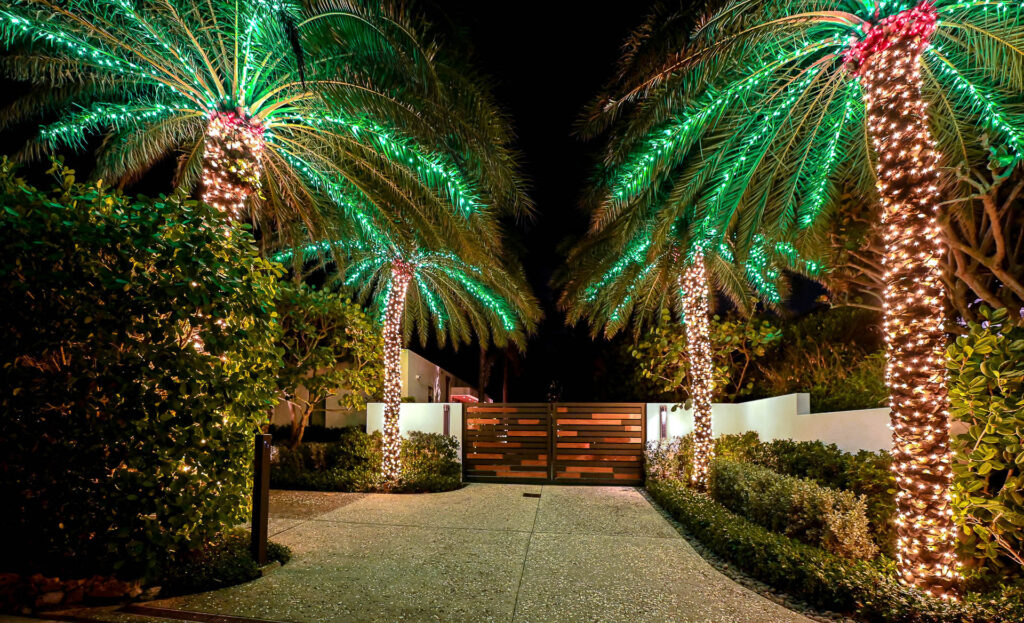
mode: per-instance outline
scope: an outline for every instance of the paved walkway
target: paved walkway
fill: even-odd
[[[634,488],[472,484],[455,492],[398,496],[274,491],[272,499],[270,531],[274,540],[293,548],[293,561],[257,581],[219,591],[152,602],[150,606],[292,622],[351,621],[456,621],[541,622],[654,621],[777,623],[810,621],[740,586],[709,566]],[[106,620],[138,621],[143,619],[118,615]]]

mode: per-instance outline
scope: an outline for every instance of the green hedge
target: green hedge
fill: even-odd
[[[110,573],[126,579],[151,575],[165,555],[196,549],[219,537],[224,529],[248,520],[253,438],[273,403],[274,375],[279,362],[274,346],[276,327],[272,317],[278,269],[260,257],[250,234],[241,227],[224,228],[223,217],[211,208],[178,195],[160,199],[132,198],[98,184],[75,184],[73,172],[54,167],[59,183],[50,191],[38,191],[16,176],[6,159],[0,165],[0,297],[5,303],[0,319],[4,353],[0,377],[0,529],[4,542],[3,570],[76,577]]]
[[[895,550],[895,532],[894,523],[896,482],[891,468],[892,460],[890,453],[881,452],[860,451],[854,454],[842,451],[834,444],[826,444],[820,441],[795,441],[787,439],[756,443],[746,455],[745,460],[785,475],[810,479],[822,486],[849,491],[865,497],[867,508],[867,516],[874,542],[884,554],[892,556]]]
[[[309,490],[366,492],[380,490],[380,468],[382,456],[382,442],[380,433],[367,434],[356,428],[348,428],[336,433],[337,441],[321,443],[304,443],[294,449],[281,446],[277,447],[271,469],[271,486],[275,488]],[[403,439],[401,448],[402,476],[399,487],[391,491],[410,492],[431,492],[452,490],[461,486],[461,465],[459,461],[457,440],[453,437],[429,433],[413,432]]]
[[[870,539],[864,500],[851,492],[822,487],[810,480],[781,475],[765,467],[715,458],[709,468],[709,492],[714,499],[727,508],[773,531],[822,548],[847,558],[858,559],[872,559],[878,551]]]
[[[852,614],[865,621],[884,623],[1009,623],[1024,620],[1024,593],[1018,588],[1006,592],[998,601],[971,595],[958,604],[927,597],[920,591],[899,585],[892,569],[876,563],[851,561],[776,533],[734,514],[713,500],[688,488],[676,479],[647,479],[647,489],[652,497],[688,531],[716,554],[759,580],[822,609]]]

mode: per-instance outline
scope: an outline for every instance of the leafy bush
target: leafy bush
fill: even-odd
[[[461,484],[462,467],[458,455],[458,440],[454,437],[433,433],[411,432],[403,441],[400,453],[402,464],[401,490],[409,492],[442,491],[458,488]]]
[[[885,406],[889,395],[884,383],[884,357],[880,314],[866,309],[839,307],[823,309],[786,322],[776,318],[714,316],[711,324],[716,400],[735,401],[801,392],[810,394],[812,410],[822,412]],[[631,352],[637,363],[637,385],[651,387],[655,393],[647,398],[681,403],[688,399],[688,360],[685,341],[685,327],[664,310],[659,322],[644,334]]]
[[[168,560],[161,581],[161,595],[190,593],[211,590],[250,581],[260,577],[260,568],[250,554],[250,534],[244,530],[234,530],[200,549],[183,553]],[[268,562],[287,563],[291,558],[290,548],[271,541],[267,545]]]
[[[812,410],[822,412],[879,407],[887,405],[888,392],[884,382],[884,355],[880,331],[881,321],[878,312],[850,307],[825,308],[784,325],[781,342],[786,347],[777,349],[757,363],[758,370],[753,379],[756,388],[751,397],[766,397],[801,392],[810,394]]]
[[[346,428],[337,441],[325,443],[305,443],[295,448],[277,447],[271,470],[271,487],[287,489],[339,491],[377,491],[382,487],[379,480],[382,455],[382,441],[379,431],[369,435],[357,428]],[[459,461],[457,439],[439,434],[414,432],[402,440],[401,456],[403,464],[401,484],[391,491],[408,492],[444,491],[458,488],[461,484],[461,465]]]
[[[730,460],[743,462],[748,460],[750,453],[760,444],[758,433],[750,431],[739,434],[726,434],[720,435],[713,440],[715,457]],[[693,436],[691,432],[680,439],[680,448],[679,452],[683,466],[681,472],[685,477],[685,481],[689,483],[692,471],[693,451]]]
[[[240,227],[226,228],[217,211],[179,195],[160,199],[131,198],[100,184],[75,184],[73,172],[54,166],[59,185],[43,192],[16,177],[9,162],[0,162],[0,242],[5,250],[0,265],[3,347],[0,394],[0,529],[6,541],[3,559],[25,571],[71,576],[113,572],[125,578],[150,575],[166,554],[196,549],[248,518],[252,441],[272,404],[278,356],[273,348],[276,330],[272,315],[277,269],[259,256],[250,234]]]
[[[1021,589],[990,596],[970,594],[961,602],[951,602],[930,598],[920,591],[899,584],[892,565],[848,560],[773,532],[733,513],[711,499],[688,488],[680,481],[668,479],[649,479],[646,486],[651,496],[689,532],[716,554],[754,577],[807,602],[816,607],[853,615],[866,621],[882,623],[1010,623],[1019,620],[1024,608]]]
[[[846,558],[871,559],[878,552],[870,538],[864,500],[850,492],[822,487],[809,480],[782,475],[763,467],[716,458],[711,464],[709,472],[709,492],[713,498],[727,508],[771,530],[823,548]]]
[[[896,482],[891,468],[892,458],[888,452],[873,452],[862,450],[855,454],[843,452],[834,444],[825,444],[819,441],[795,441],[786,439],[763,442],[756,446],[748,456],[749,461],[785,475],[810,479],[822,486],[850,491],[865,498],[870,529],[874,541],[882,552],[891,556],[895,550],[895,500]]]
[[[691,433],[680,438],[678,437],[669,442],[660,442],[665,445],[650,443],[646,451],[646,461],[656,461],[655,465],[667,476],[677,475],[688,483],[691,475],[693,454],[693,437]],[[751,431],[738,434],[720,435],[713,440],[715,457],[745,462],[759,443],[758,433]],[[658,473],[653,475],[661,477]]]
[[[950,372],[949,394],[953,419],[961,423],[965,430],[952,440],[957,459],[954,464],[954,518],[962,531],[961,555],[1000,573],[1019,572],[1024,563],[1024,418],[1024,328],[1013,325],[1005,309],[994,310],[983,308],[978,311],[984,322],[969,324],[967,334],[959,337],[947,348],[947,367]]]
[[[763,358],[781,338],[781,331],[769,321],[753,317],[715,316],[711,319],[711,335],[715,398],[731,400],[750,394],[756,386],[749,374],[754,370],[753,363]],[[643,384],[654,384],[661,393],[660,398],[678,402],[688,399],[689,356],[686,349],[685,326],[673,318],[669,309],[663,309],[658,323],[644,334],[639,342],[630,352],[638,363],[637,368]]]

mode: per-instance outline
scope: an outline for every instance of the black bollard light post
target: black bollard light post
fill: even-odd
[[[269,482],[271,435],[267,434],[256,434],[255,441],[253,497],[251,525],[251,553],[254,560],[260,565],[267,565],[267,550],[269,507]]]

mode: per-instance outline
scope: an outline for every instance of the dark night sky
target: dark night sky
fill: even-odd
[[[473,46],[474,65],[491,78],[497,98],[513,119],[537,211],[536,221],[518,226],[526,254],[523,259],[531,281],[544,306],[546,316],[536,336],[529,342],[524,362],[510,376],[510,401],[544,401],[550,381],[558,380],[565,400],[593,400],[599,388],[595,386],[595,371],[608,349],[590,339],[586,327],[567,328],[555,305],[556,293],[548,286],[554,269],[563,261],[558,249],[566,239],[580,235],[586,228],[586,216],[576,207],[597,145],[584,143],[570,134],[577,115],[611,75],[622,42],[648,11],[648,2],[597,3],[574,0],[483,2],[477,0],[437,0],[434,12],[447,18]],[[479,353],[473,346],[456,352],[418,349],[475,386]],[[502,372],[500,359],[492,370],[489,394],[500,400]]]

